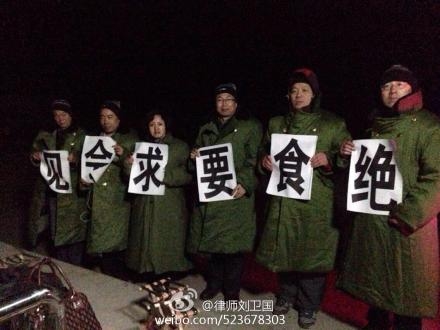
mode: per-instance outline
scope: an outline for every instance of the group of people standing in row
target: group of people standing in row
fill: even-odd
[[[41,131],[34,141],[31,156],[32,163],[39,165],[42,150],[68,150],[72,182],[78,182],[71,195],[53,193],[41,177],[37,183],[31,209],[29,236],[32,244],[36,244],[39,233],[48,226],[57,258],[80,265],[84,254],[99,256],[101,270],[111,275],[120,260],[124,260],[127,267],[137,273],[185,271],[193,267],[187,255],[202,254],[208,258],[205,289],[199,294],[202,300],[212,299],[222,292],[225,300],[239,300],[245,253],[255,251],[257,261],[278,274],[279,286],[273,313],[284,314],[292,308],[298,310],[300,328],[310,328],[315,322],[324,289],[326,274],[334,268],[339,236],[334,220],[334,173],[348,166],[354,145],[343,119],[320,107],[321,94],[317,77],[311,69],[303,68],[292,72],[287,86],[288,110],[284,115],[270,119],[265,135],[258,120],[240,118],[238,92],[234,83],[220,84],[215,91],[215,112],[211,120],[201,127],[191,151],[187,143],[172,136],[171,122],[165,113],[156,110],[147,114],[141,139],[132,131],[124,128],[119,101],[105,101],[100,108],[101,131],[94,134],[110,136],[117,142],[113,147],[117,156],[97,183],[87,184],[80,179],[79,159],[85,132],[76,125],[70,103],[64,100],[55,100],[51,107],[57,128],[53,132]],[[372,305],[368,329],[387,329],[392,323],[395,329],[421,329],[421,317],[435,317],[438,306],[439,265],[437,215],[440,210],[440,122],[437,117],[423,108],[422,95],[415,75],[405,66],[395,65],[384,72],[380,82],[381,104],[377,107],[372,125],[365,138],[392,139],[396,145],[395,158],[403,180],[403,201],[390,209],[389,215],[355,213],[346,227],[350,227],[349,239],[343,252],[343,264],[338,282],[340,288]],[[267,195],[264,229],[254,251],[256,228],[255,195],[259,176],[270,175],[273,168],[273,159],[270,155],[271,134],[317,135],[316,154],[309,160],[313,169],[312,192],[310,201]],[[237,185],[232,191],[233,199],[213,202],[196,202],[191,212],[187,212],[185,189],[194,179],[199,148],[230,142],[232,146]],[[134,143],[139,140],[168,144],[169,157],[164,176],[165,195],[132,195],[127,192],[128,178],[133,161]]]

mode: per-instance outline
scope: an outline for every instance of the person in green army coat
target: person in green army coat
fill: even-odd
[[[397,166],[403,178],[403,198],[402,203],[390,207],[390,216],[359,213],[355,213],[352,232],[344,264],[344,268],[338,283],[341,288],[374,306],[370,311],[370,321],[367,329],[389,329],[389,311],[394,313],[394,329],[421,329],[421,317],[435,317],[438,311],[439,269],[438,233],[436,216],[440,210],[440,123],[437,117],[423,108],[422,94],[415,76],[408,68],[400,65],[394,65],[384,72],[381,81],[381,96],[383,105],[377,111],[370,134],[370,138],[394,139],[396,147],[395,155]],[[350,140],[341,145],[341,154],[347,157],[353,152],[354,146]]]
[[[301,135],[318,135],[316,153],[310,160],[311,166],[314,168],[310,201],[274,196],[269,197],[265,226],[256,256],[257,261],[278,274],[279,285],[280,289],[274,307],[273,314],[286,314],[291,306],[299,310],[299,325],[303,328],[311,327],[316,321],[316,313],[319,307],[325,283],[326,273],[333,269],[338,241],[338,231],[333,222],[333,186],[332,175],[335,169],[346,164],[339,156],[339,147],[343,140],[350,137],[344,121],[335,115],[320,108],[320,93],[318,81],[314,72],[305,67],[294,71],[289,80],[288,95],[290,110],[286,115],[272,118],[269,122],[267,131],[262,146],[261,167],[270,174],[272,170],[272,162],[270,154],[271,134],[278,133]]]
[[[91,255],[100,256],[100,267],[102,272],[110,275],[119,276],[124,266],[123,253],[127,246],[130,211],[130,201],[127,190],[128,181],[125,177],[123,169],[125,159],[133,150],[137,138],[135,134],[122,126],[120,102],[110,100],[103,103],[100,108],[100,114],[101,136],[109,136],[117,142],[113,147],[116,154],[115,158],[98,181],[92,185],[89,199],[91,218],[87,240],[87,253]]]
[[[165,185],[165,195],[135,195],[133,200],[127,251],[126,256],[126,263],[129,268],[139,273],[151,272],[158,274],[169,272],[180,272],[189,270],[192,266],[185,256],[185,245],[187,230],[188,216],[184,191],[184,186],[191,182],[192,177],[187,170],[187,166],[189,154],[189,146],[181,140],[174,137],[171,133],[171,122],[164,112],[158,110],[147,113],[145,127],[147,134],[146,141],[168,145],[168,162],[165,168],[165,175],[163,181]],[[127,174],[129,175],[134,158],[130,156],[127,160]]]
[[[231,200],[208,202],[198,202],[191,219],[188,251],[192,253],[205,253],[209,255],[207,281],[207,286],[200,295],[201,300],[212,299],[222,290],[225,300],[238,300],[244,261],[244,253],[253,249],[256,226],[254,207],[254,192],[256,185],[255,169],[258,149],[262,135],[261,126],[256,120],[250,119],[245,120],[237,118],[237,90],[235,84],[229,83],[220,85],[215,89],[216,99],[216,117],[201,127],[195,142],[197,147],[191,151],[190,157],[193,162],[198,155],[198,148],[226,143],[232,143],[233,157],[237,181],[237,185],[232,193],[235,198]]]
[[[85,134],[83,130],[77,126],[73,119],[72,105],[66,100],[59,99],[52,102],[51,109],[57,128],[53,131],[41,130],[33,141],[30,159],[35,166],[40,166],[41,154],[42,150],[65,150],[69,152],[68,158],[70,166],[70,172],[72,188],[72,194],[60,194],[51,190],[40,174],[35,185],[33,196],[31,200],[30,215],[28,230],[28,236],[30,247],[36,247],[39,235],[49,224],[50,230],[50,235],[55,251],[55,257],[61,260],[78,265],[82,262],[87,225],[83,217],[86,210],[85,200],[78,188],[78,178],[80,153]]]

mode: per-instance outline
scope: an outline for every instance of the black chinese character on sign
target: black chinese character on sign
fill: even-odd
[[[208,183],[208,188],[213,190],[205,194],[205,198],[211,198],[219,194],[223,191],[230,195],[232,194],[233,189],[226,187],[226,181],[233,179],[233,175],[229,172],[228,159],[226,155],[220,155],[228,151],[228,148],[224,146],[225,147],[213,148],[208,150],[204,150],[200,151],[200,156],[208,156],[203,159],[203,172],[206,176],[202,177],[201,180],[202,183]]]
[[[153,160],[159,161],[164,159],[160,149],[157,146],[153,153],[153,147],[148,147],[147,153],[137,153],[137,159],[143,159],[139,163],[140,168],[141,172],[138,176],[133,179],[134,183],[137,184],[145,179],[145,183],[141,186],[143,191],[148,191],[150,184],[150,179],[158,188],[161,183],[155,175],[158,170],[161,166],[156,162],[153,167]]]
[[[44,158],[48,166],[47,175],[49,179],[47,181],[50,186],[55,181],[55,186],[57,190],[64,190],[69,191],[69,183],[64,180],[63,175],[60,154],[56,153],[49,153],[43,152]]]
[[[300,185],[305,181],[301,175],[302,165],[308,163],[310,157],[305,154],[299,146],[297,140],[292,138],[285,148],[278,153],[274,157],[275,161],[279,162],[280,174],[280,180],[277,186],[278,191],[285,190],[288,185],[294,189],[297,193],[302,194],[304,188]]]
[[[106,166],[109,162],[107,161],[112,158],[113,153],[110,151],[106,150],[104,144],[103,145],[103,140],[99,139],[95,145],[86,153],[85,154],[86,159],[90,159],[94,161],[89,160],[85,162],[85,166],[87,167],[91,167],[94,171],[99,168],[102,167]],[[89,177],[94,181],[95,181],[91,173],[90,172]]]
[[[354,187],[357,191],[357,189],[367,188],[369,184],[369,180],[364,180],[365,175],[367,174],[369,165],[370,165],[371,159],[370,157],[366,156],[367,148],[362,144],[359,158],[355,166],[355,172],[360,173],[358,177],[354,180]],[[363,200],[368,199],[368,192],[364,192],[360,193],[352,194],[352,201],[357,202]]]
[[[370,197],[370,207],[375,210],[386,211],[390,209],[390,206],[396,204],[395,200],[391,199],[389,203],[383,204],[376,202],[376,197],[377,189],[393,190],[395,186],[396,166],[397,165],[391,164],[393,153],[392,151],[386,151],[384,144],[379,144],[376,153],[372,159],[366,155],[367,148],[365,146],[361,146],[360,156],[355,166],[355,172],[360,173],[354,182],[354,188],[359,189],[368,188],[369,181],[364,179],[367,173],[371,178]],[[352,201],[355,202],[368,199],[369,191],[365,192],[352,194]]]

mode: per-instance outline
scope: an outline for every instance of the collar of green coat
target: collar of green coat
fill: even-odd
[[[303,127],[309,125],[311,125],[316,119],[320,117],[321,113],[322,112],[318,109],[314,109],[313,111],[290,111],[286,114],[285,118],[286,132],[290,131],[290,128],[297,127]]]
[[[217,135],[217,140],[221,139],[222,138],[235,131],[236,131],[238,123],[238,119],[234,116],[231,118],[220,128],[214,120],[208,123],[208,124],[205,129],[205,132],[211,132]]]
[[[307,113],[309,114],[319,112],[321,107],[320,105],[321,103],[321,94],[317,94],[319,95],[315,95],[310,104],[307,108],[307,110],[294,110],[292,106],[290,104],[289,107],[289,113],[293,112],[298,113]]]
[[[416,92],[408,95],[398,100],[394,106],[392,110],[388,108],[386,108],[390,111],[394,111],[395,115],[391,116],[377,116],[375,119],[375,123],[384,123],[399,122],[403,120],[407,120],[412,118],[422,109],[423,105],[423,100],[421,90]]]
[[[405,96],[399,99],[393,107],[394,110],[402,114],[403,113],[407,112],[416,111],[422,108],[423,106],[423,98],[422,93],[420,90]]]
[[[396,116],[390,117],[376,117],[374,121],[372,129],[371,129],[373,137],[374,137],[376,133],[385,134],[383,133],[391,132],[397,130],[406,130],[410,129],[409,125],[414,122],[417,122],[417,116],[424,110],[420,108],[413,108],[413,109],[400,113]]]
[[[155,142],[157,143],[170,144],[173,138],[171,133],[166,133],[166,134],[159,142]]]

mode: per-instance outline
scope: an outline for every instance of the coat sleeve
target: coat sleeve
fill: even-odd
[[[167,166],[165,170],[164,182],[166,186],[171,187],[177,187],[182,186],[191,182],[192,176],[188,173],[187,169],[187,165],[189,156],[189,146],[185,143],[176,143],[172,151],[173,153],[172,157],[175,157],[175,160],[171,166]]]
[[[33,140],[31,148],[30,155],[34,152],[40,152],[44,150],[50,149],[50,145],[49,147],[48,142],[52,139],[51,134],[48,132],[40,130],[38,133],[34,140]],[[36,167],[40,167],[40,162],[34,161],[30,156],[30,160],[32,164]]]
[[[261,142],[258,149],[257,170],[258,173],[263,175],[267,175],[269,172],[265,169],[262,167],[261,162],[263,158],[265,156],[270,154],[272,129],[271,128],[272,124],[272,120],[270,120],[266,131],[262,137]]]
[[[245,161],[241,167],[237,169],[237,183],[241,184],[245,188],[248,195],[251,195],[256,188],[257,183],[256,178],[255,168],[257,164],[257,159],[258,151],[262,137],[262,131],[261,124],[256,121],[252,121],[248,136],[244,142]]]
[[[74,138],[73,144],[70,151],[74,156],[75,161],[73,164],[69,164],[78,171],[80,171],[81,165],[81,153],[85,138],[85,131],[81,129],[78,129]]]
[[[348,165],[350,163],[339,155],[340,146],[344,140],[351,140],[351,136],[346,127],[345,122],[341,119],[336,122],[334,130],[335,132],[333,136],[329,150],[325,151],[325,153],[329,162],[330,171],[322,168],[317,169],[324,175],[332,175],[337,168],[346,168]]]
[[[138,138],[136,133],[130,132],[130,133],[122,135],[120,137],[119,141],[115,141],[122,146],[123,150],[123,152],[121,156],[117,157],[113,160],[113,163],[119,167],[125,172],[124,165],[126,161],[126,159],[130,154],[134,152],[135,144]]]
[[[195,159],[190,159],[189,155],[190,151],[188,151],[187,166],[187,168],[189,172],[195,174],[196,172],[196,164]],[[202,142],[201,134],[202,130],[199,130],[197,137],[194,144],[193,148],[198,148],[203,147]]]
[[[414,231],[421,227],[438,214],[440,210],[440,128],[436,128],[431,134],[426,134],[426,131],[420,134],[424,135],[424,141],[418,156],[419,162],[419,171],[416,184],[411,188],[404,198],[403,202],[396,206],[395,210],[392,211],[390,216],[398,219],[406,224]]]

